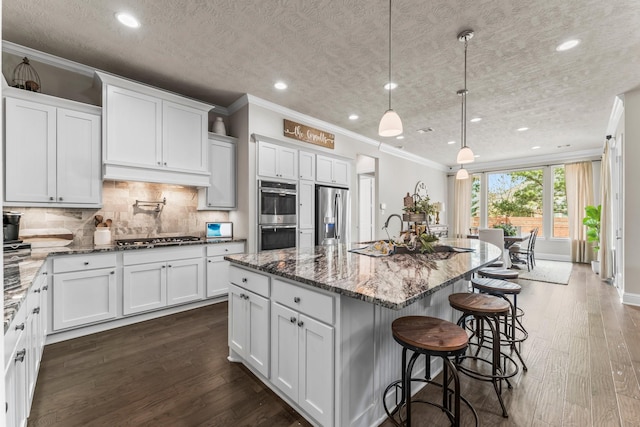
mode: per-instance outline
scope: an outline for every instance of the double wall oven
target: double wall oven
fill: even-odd
[[[295,183],[287,183],[261,180],[257,183],[259,188],[258,205],[259,220],[258,223],[258,246],[259,250],[283,249],[296,246],[297,214],[297,189]]]

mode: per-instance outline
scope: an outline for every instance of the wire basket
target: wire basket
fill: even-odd
[[[16,66],[13,73],[13,87],[35,92],[40,92],[41,88],[41,82],[38,74],[30,63],[28,58],[24,57],[21,63]]]

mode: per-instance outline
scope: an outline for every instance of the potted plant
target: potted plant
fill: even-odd
[[[587,242],[595,242],[594,248],[596,259],[591,262],[593,271],[598,275],[600,270],[598,256],[600,238],[601,216],[601,205],[595,206],[590,205],[585,207],[585,213],[586,215],[583,219],[583,223],[587,228]]]
[[[516,236],[517,234],[517,227],[509,223],[499,223],[501,224],[496,224],[492,227],[495,228],[499,228],[503,229],[504,233],[504,236]]]

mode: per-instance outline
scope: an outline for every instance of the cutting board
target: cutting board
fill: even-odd
[[[31,243],[32,248],[43,247],[54,247],[67,246],[73,242],[73,234],[70,230],[63,228],[53,228],[49,229],[24,229],[20,231],[20,237],[24,242]]]

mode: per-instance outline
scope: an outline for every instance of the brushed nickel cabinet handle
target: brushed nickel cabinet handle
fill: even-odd
[[[41,291],[41,290],[39,287],[38,289],[34,289],[34,291],[32,292],[36,293],[40,293]]]
[[[300,327],[302,327],[304,324],[304,322],[302,321],[300,321],[296,324]]]
[[[301,300],[300,297],[294,297],[294,302],[296,303],[300,303]]]
[[[85,261],[84,264],[85,266],[89,265],[89,262]]]
[[[39,314],[40,312],[40,307],[37,307],[33,309],[33,314]]]
[[[24,361],[26,354],[26,350],[24,347],[23,349],[19,351],[16,353],[15,362],[24,362]]]
[[[245,277],[243,277],[242,280],[243,283],[245,283],[249,280]]]
[[[15,330],[24,330],[25,328],[25,324],[23,323],[19,324],[21,325],[16,325],[15,328]]]
[[[296,322],[296,318],[295,317],[291,317],[290,320],[291,323],[295,323]]]

